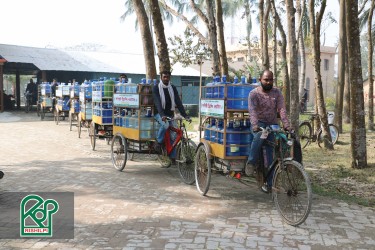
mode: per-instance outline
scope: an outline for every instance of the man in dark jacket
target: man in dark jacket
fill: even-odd
[[[156,138],[158,143],[162,144],[164,140],[164,136],[170,124],[167,120],[167,116],[168,117],[174,118],[175,108],[177,108],[181,115],[187,119],[189,119],[186,113],[176,87],[170,83],[171,72],[167,71],[163,71],[161,74],[161,81],[153,87],[153,98],[155,105],[154,119],[158,121],[161,126],[159,130]],[[173,158],[172,153],[171,156]]]

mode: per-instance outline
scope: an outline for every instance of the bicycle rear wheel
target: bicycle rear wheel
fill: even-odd
[[[273,181],[272,193],[276,208],[278,212],[286,223],[293,226],[297,226],[304,222],[310,213],[312,200],[312,193],[311,184],[308,176],[301,164],[293,160],[285,160],[283,167],[279,162],[279,166],[276,169]]]
[[[120,134],[116,134],[113,138],[112,140],[111,147],[111,158],[113,166],[118,170],[121,171],[125,168],[127,160],[128,152],[127,146],[127,142],[124,136]]]
[[[197,147],[195,143],[191,140],[182,139],[182,140],[177,149],[177,159],[176,159],[178,171],[182,180],[187,184],[190,185],[194,183],[195,179],[194,170],[194,166],[195,152]]]
[[[333,146],[337,141],[339,137],[339,133],[338,129],[335,125],[331,124],[329,124],[329,129],[331,136]],[[322,130],[320,128],[318,135],[318,144],[320,148],[322,143],[323,144],[324,143]]]
[[[210,183],[211,175],[211,161],[209,157],[209,153],[208,149],[205,145],[205,144],[202,143],[198,145],[198,148],[196,152],[195,161],[195,180],[197,189],[200,194],[204,195],[208,192]]]
[[[298,134],[299,136],[301,147],[304,148],[309,144],[312,137],[312,130],[311,126],[309,122],[305,121],[306,122],[302,122],[299,126]]]
[[[172,163],[170,157],[168,155],[166,150],[164,146],[162,146],[161,149],[161,153],[157,155],[158,161],[161,164],[162,168],[168,168],[170,167]]]

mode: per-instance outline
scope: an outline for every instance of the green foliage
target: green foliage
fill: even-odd
[[[335,106],[335,98],[331,97],[326,97],[325,100],[326,107],[327,109],[331,109],[333,110]]]
[[[180,36],[169,37],[168,39],[170,43],[171,47],[170,51],[171,63],[173,65],[179,61],[185,68],[189,65],[198,63],[199,60],[204,60],[209,59],[210,54],[208,48],[208,46],[195,37],[194,33],[189,29],[187,28],[184,33],[184,37]]]

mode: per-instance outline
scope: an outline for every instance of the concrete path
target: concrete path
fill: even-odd
[[[92,152],[87,134],[79,140],[76,127],[71,132],[66,121],[56,125],[49,116],[42,122],[34,113],[26,114],[22,112],[0,113],[1,151],[0,170],[6,173],[4,179],[0,180],[0,191],[30,192],[67,191],[74,192],[75,200],[75,238],[70,240],[25,239],[19,240],[0,239],[0,249],[191,249],[375,249],[375,210],[314,195],[312,211],[305,223],[298,227],[293,227],[283,223],[275,208],[270,196],[262,193],[257,189],[255,184],[245,185],[223,176],[214,175],[207,198],[200,196],[194,185],[190,186],[183,183],[180,179],[176,168],[162,169],[153,156],[137,155],[134,161],[128,161],[124,172],[115,171],[110,158],[110,147],[103,141],[97,141],[97,150]]]

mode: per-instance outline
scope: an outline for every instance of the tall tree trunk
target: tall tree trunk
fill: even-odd
[[[263,67],[264,63],[264,56],[263,52],[264,36],[263,28],[264,18],[264,0],[259,0],[258,6],[259,12],[259,16],[260,34],[260,40],[259,38],[260,49],[262,50],[261,57],[261,62]]]
[[[217,42],[217,32],[214,14],[214,4],[212,0],[205,0],[206,4],[207,12],[208,24],[209,38],[211,50],[212,60],[212,65],[213,75],[220,75],[220,71],[219,66],[220,65],[219,60],[219,56]]]
[[[326,0],[322,0],[320,11],[315,15],[315,0],[309,0],[310,27],[310,35],[313,47],[312,51],[313,57],[315,77],[316,100],[318,112],[321,117],[322,124],[322,128],[324,143],[325,148],[333,150],[333,146],[330,131],[328,127],[328,118],[324,98],[322,83],[321,75],[320,52],[320,29],[323,16],[326,6]]]
[[[263,39],[262,48],[263,60],[262,65],[264,70],[268,69],[270,68],[270,64],[268,50],[268,25],[270,9],[270,5],[269,2],[266,6],[266,10],[264,14],[262,26]]]
[[[277,88],[278,84],[277,81],[278,77],[277,70],[277,30],[276,19],[276,15],[277,14],[273,13],[273,65],[274,79],[274,83],[276,86]],[[268,4],[271,6],[271,3]]]
[[[157,55],[158,53],[159,63],[159,72],[161,72],[165,70],[170,71],[171,69],[170,61],[169,57],[168,46],[165,36],[164,27],[158,0],[151,0],[149,1],[154,27],[154,31],[156,39],[156,43],[158,50]],[[148,79],[153,79],[157,76],[155,75],[154,77]]]
[[[335,119],[334,123],[338,128],[340,133],[344,132],[343,131],[342,126],[343,118],[342,120],[343,114],[344,91],[345,85],[345,68],[346,46],[346,33],[345,10],[345,1],[340,1],[340,6],[339,29],[339,41],[338,64],[339,70],[338,79],[338,83],[336,92],[335,113]]]
[[[347,0],[346,11],[347,39],[348,45],[349,71],[351,83],[350,91],[352,127],[351,134],[351,142],[352,164],[352,168],[363,168],[367,167],[366,131],[365,124],[364,103],[363,86],[363,82],[361,68],[361,61],[360,38],[358,14],[358,4],[357,0]]]
[[[372,25],[373,13],[375,5],[375,0],[371,0],[371,7],[369,11],[368,24],[367,22],[368,34],[368,59],[369,89],[368,111],[368,129],[370,130],[374,130],[374,108],[373,103],[374,105],[373,98],[373,66],[372,68],[373,60],[373,54],[372,33]]]
[[[155,59],[153,45],[152,41],[152,36],[150,31],[150,27],[148,21],[148,17],[145,10],[144,5],[142,0],[132,0],[133,2],[134,9],[136,14],[139,25],[141,36],[143,43],[143,48],[144,56],[146,71],[146,77],[149,79],[155,79],[157,74],[156,71]]]
[[[250,38],[251,32],[251,14],[250,10],[251,6],[250,6],[248,1],[245,1],[244,6],[245,10],[246,24],[246,33],[247,51],[247,61],[250,62],[252,61],[251,54],[251,42]]]
[[[351,107],[350,92],[350,88],[351,82],[350,77],[349,60],[348,56],[345,56],[345,81],[344,92],[343,117],[344,122],[347,124],[351,123]],[[346,51],[348,50],[348,46],[346,41]]]
[[[290,86],[290,115],[291,123],[294,128],[298,128],[299,124],[299,111],[298,78],[298,63],[297,59],[298,55],[297,51],[297,47],[295,23],[295,9],[293,4],[293,0],[286,0],[286,11],[287,15],[288,37],[289,59],[290,69],[289,68]]]
[[[273,16],[274,14],[276,18],[276,24],[281,36],[281,43],[278,44],[281,46],[281,51],[282,71],[281,69],[282,77],[282,81],[283,83],[282,90],[285,101],[286,106],[286,110],[289,110],[290,106],[290,93],[289,91],[290,87],[290,83],[288,67],[287,54],[286,50],[287,48],[287,38],[278,14],[276,9],[274,0],[271,0]]]
[[[228,77],[228,63],[226,53],[225,40],[224,35],[224,31],[223,16],[221,0],[216,0],[216,16],[218,35],[218,41],[220,58],[221,66],[221,74],[223,75],[227,75]]]
[[[300,67],[299,82],[298,80],[299,88],[299,97],[300,101],[301,101],[304,94],[305,81],[306,69],[306,62],[305,51],[304,38],[303,33],[302,26],[301,24],[298,30],[298,48],[300,59],[300,63],[301,63]],[[297,0],[296,2],[297,18],[302,25],[302,20],[305,10],[305,0]]]

